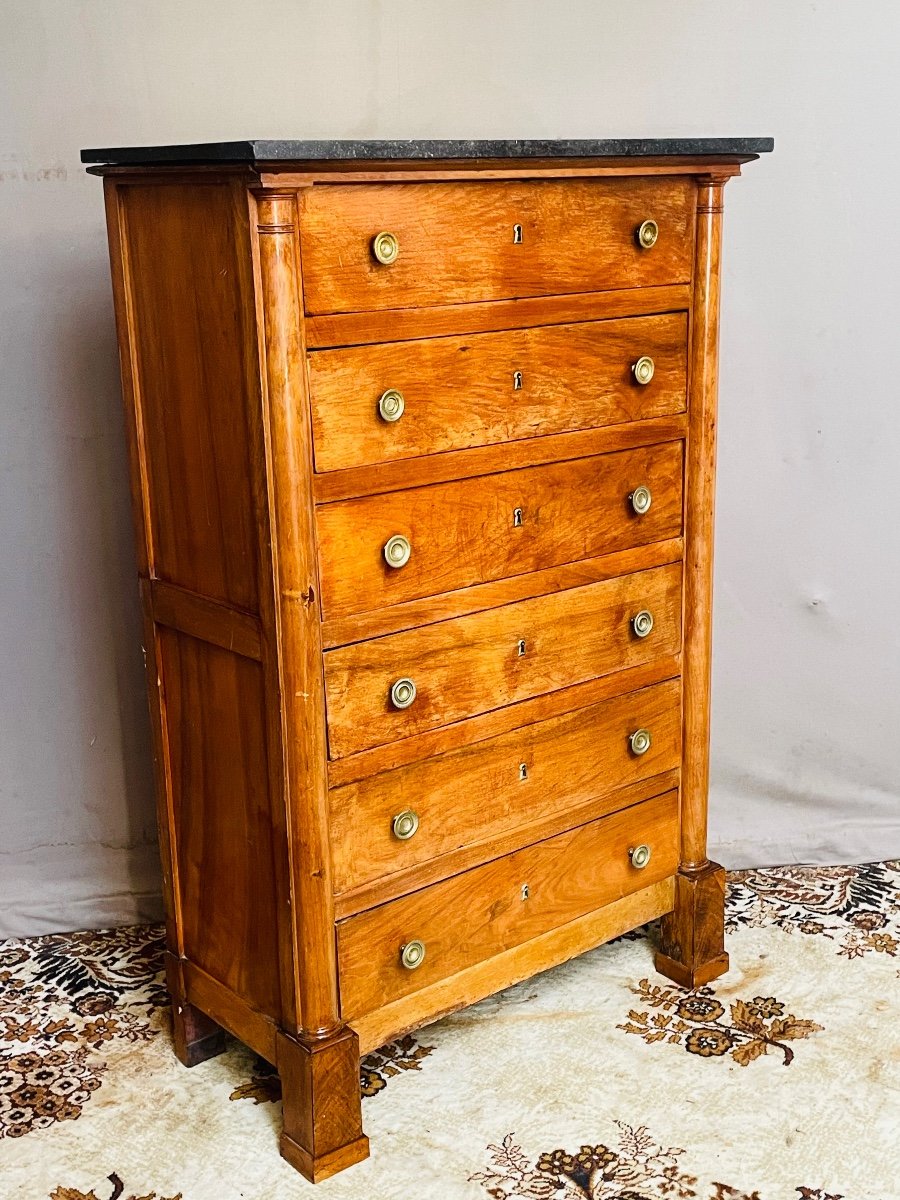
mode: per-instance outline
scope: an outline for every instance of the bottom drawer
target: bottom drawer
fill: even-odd
[[[337,928],[342,1017],[349,1021],[576,919],[622,897],[674,874],[678,863],[678,793],[673,791],[541,842],[339,923]],[[634,866],[630,851],[637,846],[650,847],[649,861],[642,867]]]

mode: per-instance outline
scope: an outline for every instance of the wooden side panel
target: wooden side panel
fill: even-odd
[[[162,627],[158,635],[174,855],[177,864],[178,904],[186,956],[203,971],[245,999],[250,1006],[267,1015],[280,1014],[278,956],[272,834],[267,791],[268,783],[262,666],[256,661]]]
[[[311,353],[309,357],[310,390],[317,471],[328,471],[681,413],[686,407],[687,319],[684,312],[616,321],[598,321],[459,337],[444,337]],[[403,414],[389,421],[379,411],[380,397],[390,388],[403,397]],[[640,384],[632,367],[639,359],[649,357],[653,362],[652,379]]]
[[[333,758],[417,734],[497,708],[677,653],[681,643],[681,565],[672,565],[561,592],[327,652],[325,658],[329,748]],[[411,678],[417,693],[408,708],[396,708],[390,694],[394,680]],[[630,619],[644,609],[652,613],[654,625],[648,637],[635,636]]]
[[[236,204],[240,191],[224,183],[125,184],[117,188],[124,271],[124,288],[140,445],[145,475],[150,576],[253,612],[258,608],[258,554],[248,421],[248,372],[256,354],[254,321],[246,319],[242,281],[248,266],[237,243]]]
[[[320,506],[317,512],[323,608],[326,618],[370,610],[657,541],[679,535],[682,527],[682,443],[677,442],[557,463]],[[406,538],[411,548],[408,562],[398,569],[387,565],[383,547],[396,534]],[[628,496],[641,485],[649,488],[653,498],[649,510],[637,516]]]
[[[306,191],[302,227],[306,310],[317,313],[433,305],[680,283],[690,280],[693,242],[694,188],[690,180],[646,177],[610,180],[536,180],[508,182],[412,183],[357,185],[316,185]],[[384,230],[398,238],[399,254],[388,266],[376,260],[372,248],[373,237]],[[651,249],[639,249],[635,235],[640,224],[650,218],[659,224],[659,239]]]
[[[671,792],[545,841],[349,919],[338,925],[342,1013],[348,1020],[389,1003],[578,918],[635,891],[673,875],[678,864],[677,793]],[[425,947],[424,960],[413,970],[402,965],[401,948],[415,939]],[[630,850],[641,843],[651,847],[650,863],[641,870],[631,865]]]

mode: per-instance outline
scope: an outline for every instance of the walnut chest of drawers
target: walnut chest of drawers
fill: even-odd
[[[322,1179],[368,1153],[360,1115],[359,1056],[397,1035],[661,916],[657,969],[688,987],[723,973],[723,870],[706,857],[713,505],[720,238],[723,184],[772,143],[756,139],[679,143],[262,143],[84,152],[104,179],[126,410],[155,751],[176,1052],[190,1066],[218,1052],[226,1029],[278,1067],[284,1091],[283,1155],[310,1179]]]

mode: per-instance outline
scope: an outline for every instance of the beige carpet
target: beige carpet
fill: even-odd
[[[900,861],[855,868],[794,868],[733,875],[729,893],[731,973],[712,987],[686,993],[654,974],[647,937],[633,934],[393,1044],[364,1060],[361,1075],[364,1117],[373,1157],[314,1190],[284,1164],[276,1152],[280,1116],[277,1079],[241,1045],[188,1072],[171,1054],[166,999],[160,976],[160,930],[146,927],[0,942],[0,1200],[288,1200],[315,1195],[325,1200],[885,1200],[900,1198]]]

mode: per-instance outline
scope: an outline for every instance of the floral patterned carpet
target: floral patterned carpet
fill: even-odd
[[[896,1200],[900,1195],[900,861],[839,868],[790,868],[740,873],[730,877],[728,909],[732,971],[714,985],[688,993],[654,974],[646,932],[632,934],[384,1048],[361,1063],[363,1112],[373,1157],[314,1189],[287,1167],[276,1151],[280,1112],[277,1075],[245,1048],[232,1042],[227,1053],[188,1072],[171,1054],[159,928],[139,927],[0,942],[0,1200],[289,1200],[315,1195],[323,1200],[775,1200]]]

